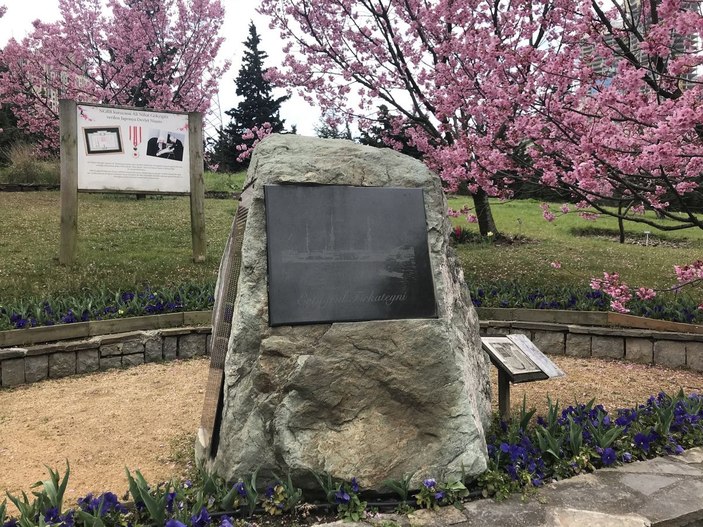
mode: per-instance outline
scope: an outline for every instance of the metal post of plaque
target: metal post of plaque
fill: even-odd
[[[510,413],[510,383],[518,383],[544,380],[564,376],[564,372],[536,347],[525,335],[515,334],[502,337],[482,337],[482,347],[488,354],[492,363],[496,366],[498,373],[498,385],[499,411],[501,418],[508,420]]]

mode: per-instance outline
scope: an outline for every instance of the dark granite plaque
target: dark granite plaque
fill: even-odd
[[[434,288],[429,256],[423,194],[421,189],[375,187],[280,185],[266,185],[265,190],[268,253],[269,321],[270,326],[331,322],[436,317]]]

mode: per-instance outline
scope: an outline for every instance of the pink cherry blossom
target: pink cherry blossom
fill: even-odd
[[[42,146],[55,150],[58,144],[58,97],[80,101],[132,106],[147,106],[158,109],[205,112],[217,89],[218,81],[229,65],[215,66],[215,58],[223,40],[219,35],[225,12],[219,0],[143,0],[125,3],[119,0],[108,0],[105,7],[100,0],[59,0],[60,20],[54,23],[35,22],[32,31],[20,42],[11,38],[2,53],[0,61],[6,69],[0,70],[0,102],[11,104],[21,128],[40,137]]]
[[[450,192],[465,182],[476,203],[480,196],[510,197],[509,181],[528,180],[569,192],[590,214],[615,215],[653,226],[663,226],[659,218],[634,213],[654,208],[683,227],[703,228],[703,218],[688,213],[686,198],[696,191],[703,168],[703,143],[699,129],[703,118],[703,84],[694,76],[703,64],[699,35],[703,17],[695,2],[684,0],[642,0],[633,14],[630,1],[616,0],[603,4],[595,0],[433,0],[429,1],[261,0],[260,11],[270,17],[271,25],[286,41],[283,64],[269,72],[272,82],[299,92],[304,98],[366,129],[378,124],[380,104],[389,108],[393,138],[387,138],[390,147],[399,148],[398,134],[421,151],[425,163],[439,174]],[[681,213],[668,210],[672,203],[685,210]],[[479,217],[482,234],[487,231],[484,217]],[[622,206],[612,208],[603,205],[613,200]]]
[[[543,213],[543,217],[546,221],[551,222],[553,222],[556,218],[556,216],[550,211],[549,206],[547,203],[542,203],[541,206]]]
[[[642,300],[648,300],[652,299],[656,297],[656,293],[653,289],[649,288],[640,287],[636,292],[637,297]]]

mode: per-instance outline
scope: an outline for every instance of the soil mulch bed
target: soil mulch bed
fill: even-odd
[[[28,491],[31,484],[47,476],[44,464],[64,472],[66,459],[71,463],[71,475],[65,501],[69,506],[88,492],[111,491],[121,495],[128,489],[124,469],[140,469],[148,481],[163,481],[184,475],[192,466],[191,451],[199,421],[208,368],[208,358],[188,361],[149,365],[57,380],[52,380],[0,392],[0,497],[4,488],[11,492]],[[703,374],[699,373],[613,361],[564,357],[551,357],[568,375],[561,379],[515,385],[511,390],[513,409],[519,408],[525,394],[528,407],[537,407],[539,413],[544,413],[548,394],[562,406],[595,398],[609,410],[644,403],[649,395],[664,391],[671,393],[683,388],[686,393],[703,391]],[[493,368],[493,393],[496,401],[496,374]]]

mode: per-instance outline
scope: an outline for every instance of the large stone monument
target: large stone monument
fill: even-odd
[[[217,448],[210,448],[208,434],[201,433],[196,453],[207,469],[231,480],[259,470],[260,475],[290,473],[299,486],[313,486],[312,471],[348,480],[355,476],[364,488],[380,489],[383,480],[415,473],[415,483],[424,478],[479,474],[486,469],[485,430],[490,418],[489,360],[481,349],[478,321],[458,266],[448,245],[450,228],[446,215],[447,205],[439,179],[420,162],[391,150],[360,146],[349,141],[316,139],[290,135],[276,135],[263,140],[255,149],[247,180],[252,192],[241,253],[241,263],[222,384],[221,406],[212,436]]]

